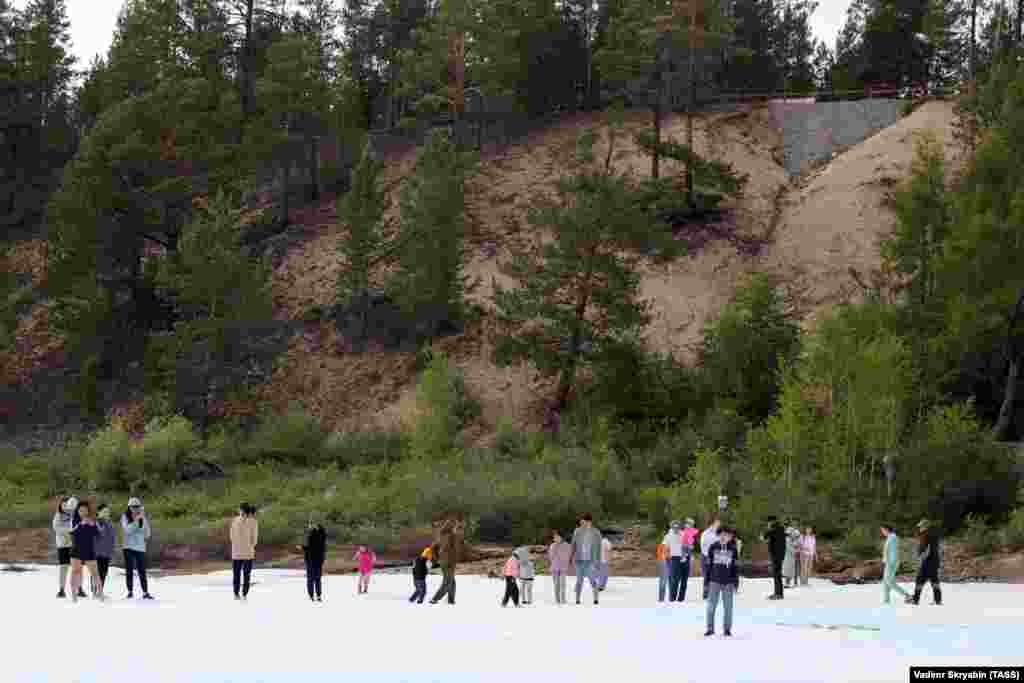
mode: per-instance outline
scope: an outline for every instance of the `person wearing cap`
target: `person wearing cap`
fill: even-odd
[[[432,565],[433,552],[432,547],[428,546],[419,554],[414,563],[412,572],[414,587],[414,592],[409,599],[410,603],[422,604],[427,594],[427,577],[429,572],[428,565],[429,561]]]
[[[718,540],[719,530],[721,526],[721,520],[715,517],[700,536],[701,572],[703,580],[702,594],[705,601],[708,597],[709,591],[709,580],[710,566],[709,555],[710,547]]]
[[[322,524],[310,520],[306,533],[303,551],[307,582],[307,591],[311,601],[322,602],[322,580],[323,570],[326,554],[326,531]]]
[[[686,550],[681,522],[675,520],[670,523],[670,528],[664,537],[662,543],[668,547],[669,589],[668,602],[682,601],[685,599],[686,581],[684,576],[688,574],[689,560]],[[685,571],[684,568],[684,557],[685,559]]]
[[[122,514],[121,522],[123,537],[123,550],[127,592],[127,598],[131,599],[133,595],[134,573],[138,572],[139,580],[143,593],[143,599],[153,600],[148,590],[147,563],[146,559],[147,543],[152,533],[150,523],[140,499],[136,497],[131,497],[128,502],[128,509]]]
[[[933,528],[928,519],[922,519],[917,525],[920,541],[918,550],[919,568],[915,583],[915,590],[912,597],[907,598],[906,603],[918,605],[925,583],[930,581],[932,588],[934,605],[942,605],[942,598],[939,575],[941,560],[940,535],[938,530]]]

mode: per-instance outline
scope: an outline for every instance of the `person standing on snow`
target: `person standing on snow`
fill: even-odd
[[[52,527],[54,531],[59,569],[58,573],[59,589],[56,597],[60,599],[67,596],[65,589],[68,583],[71,565],[71,554],[73,542],[71,532],[76,523],[78,499],[72,496],[62,496],[58,503],[52,521]],[[86,597],[84,591],[80,591],[78,597]]]
[[[809,578],[813,575],[815,562],[817,561],[816,542],[816,538],[813,527],[806,527],[804,535],[801,536],[801,566],[800,570],[801,582],[805,586],[809,584]]]
[[[518,576],[520,583],[520,592],[523,604],[528,605],[532,603],[532,592],[535,575],[535,565],[533,561],[528,547],[524,546],[516,549],[514,554],[518,561]]]
[[[78,523],[70,530],[73,542],[71,552],[71,577],[72,599],[75,603],[84,594],[81,588],[82,582],[83,567],[88,569],[90,576],[90,583],[92,596],[100,600],[105,599],[100,585],[96,559],[96,544],[100,533],[88,502],[80,501],[77,508]]]
[[[352,559],[358,563],[359,576],[357,590],[357,594],[367,594],[370,580],[377,559],[374,551],[366,546],[360,546]]]
[[[880,528],[881,533],[885,540],[882,559],[883,567],[883,604],[891,604],[890,595],[893,590],[901,594],[907,601],[912,596],[896,583],[896,577],[900,564],[898,538],[892,526],[884,523]]]
[[[427,586],[426,582],[429,571],[427,562],[433,560],[432,548],[427,546],[415,560],[412,572],[414,587],[414,593],[409,599],[410,603],[422,604],[427,594]]]
[[[612,549],[612,544],[606,537],[602,535],[600,555],[600,560],[598,566],[598,590],[602,592],[605,590],[609,578],[610,570],[610,561]]]
[[[592,589],[594,605],[599,605],[599,591],[594,574],[596,566],[600,560],[601,533],[593,527],[592,516],[587,512],[581,517],[579,526],[574,530],[571,546],[572,550],[571,560],[575,563],[577,578],[575,587],[576,605],[581,604],[582,589],[584,580],[589,580]]]
[[[447,595],[449,605],[455,605],[456,583],[456,570],[461,548],[461,540],[464,529],[464,524],[461,520],[449,519],[442,524],[440,531],[440,541],[435,556],[440,551],[443,577],[441,586],[430,602],[436,604]]]
[[[503,569],[503,573],[505,580],[505,592],[501,604],[502,607],[506,607],[510,599],[513,602],[515,607],[518,608],[520,595],[517,581],[520,571],[520,564],[515,550],[507,560]]]
[[[932,528],[930,522],[926,519],[922,519],[917,526],[920,537],[920,544],[918,550],[918,556],[920,564],[918,573],[916,578],[914,595],[906,599],[908,603],[917,605],[926,582],[930,582],[933,590],[933,601],[935,605],[942,605],[942,598],[939,575],[941,562],[940,534],[938,530]]]
[[[784,598],[782,575],[782,567],[786,552],[786,532],[775,516],[769,518],[769,527],[762,535],[762,539],[768,544],[774,582],[774,593],[767,598],[771,600],[780,600]]]
[[[665,601],[666,592],[669,587],[670,573],[671,569],[669,564],[670,558],[670,551],[668,546],[664,542],[657,544],[655,552],[657,573],[659,581],[658,586],[658,602],[661,603]]]
[[[710,560],[709,556],[710,548],[718,539],[719,530],[721,525],[720,519],[714,518],[711,523],[700,536],[701,566],[701,571],[703,579],[703,599],[708,599],[709,589]]]
[[[739,583],[738,560],[739,551],[734,541],[735,531],[730,528],[722,528],[718,539],[709,549],[710,564],[709,581],[709,593],[706,610],[706,637],[714,635],[715,616],[720,596],[724,610],[723,621],[723,636],[731,637],[734,596]]]
[[[121,523],[123,535],[123,552],[126,576],[127,598],[131,599],[133,595],[133,573],[137,570],[143,592],[143,599],[149,600],[153,599],[148,590],[147,565],[146,559],[147,543],[152,533],[150,523],[140,499],[136,497],[131,497],[128,502],[128,508],[121,517]]]
[[[110,565],[112,560],[116,538],[116,531],[110,520],[110,507],[104,503],[98,506],[97,521],[97,527],[100,533],[96,545],[96,559],[101,589],[105,589],[105,581],[108,575]]]
[[[322,584],[323,568],[326,557],[326,529],[319,523],[315,523],[311,520],[308,526],[303,547],[303,551],[307,582],[307,591],[311,601],[322,602]]]
[[[251,576],[255,555],[255,551],[258,541],[258,522],[255,516],[256,512],[255,507],[248,503],[241,503],[238,514],[232,522],[230,529],[233,583],[233,587],[235,599],[245,601],[251,585]]]
[[[556,604],[566,604],[566,584],[571,565],[572,547],[567,543],[559,532],[554,532],[553,541],[548,550],[548,561],[554,585],[555,599]]]
[[[785,587],[789,587],[794,584],[797,578],[797,569],[800,538],[800,534],[797,528],[790,523],[785,530],[786,542],[783,566],[783,575],[785,578]]]

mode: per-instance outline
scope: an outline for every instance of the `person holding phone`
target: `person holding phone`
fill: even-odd
[[[123,534],[123,551],[126,576],[127,598],[131,599],[133,595],[134,573],[138,572],[140,584],[143,591],[143,599],[150,600],[154,599],[148,591],[148,579],[146,571],[146,563],[147,542],[150,538],[152,533],[150,523],[140,499],[133,496],[128,502],[128,507],[122,516],[121,522]]]

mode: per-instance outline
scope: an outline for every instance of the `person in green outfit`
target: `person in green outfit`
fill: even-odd
[[[896,591],[906,599],[910,598],[910,594],[897,584],[896,575],[900,565],[898,539],[897,535],[891,525],[885,524],[879,527],[885,540],[883,558],[883,604],[890,604],[891,591]]]

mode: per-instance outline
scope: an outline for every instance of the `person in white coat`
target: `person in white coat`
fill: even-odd
[[[63,496],[59,501],[52,519],[52,528],[54,532],[59,570],[58,575],[59,588],[57,598],[67,598],[65,590],[69,579],[71,564],[71,555],[73,543],[71,532],[75,524],[74,516],[79,502],[74,496]],[[84,591],[79,590],[78,597],[86,597]]]

